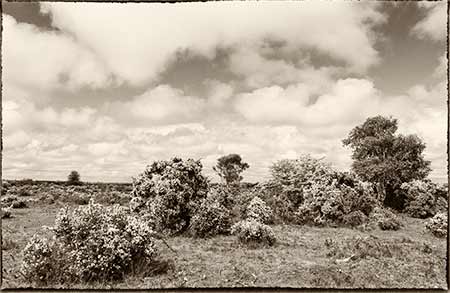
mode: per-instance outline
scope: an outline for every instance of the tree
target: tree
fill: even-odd
[[[76,171],[71,171],[71,172],[68,176],[68,183],[72,185],[76,185],[80,184],[80,176],[78,172]]]
[[[419,137],[415,135],[396,135],[397,128],[397,120],[390,117],[377,116],[368,118],[363,124],[352,129],[347,138],[343,140],[343,144],[350,147],[353,151],[352,157],[353,161],[352,166],[353,171],[363,180],[371,182],[375,184],[379,198],[386,205],[399,209],[403,209],[403,200],[396,195],[402,183],[417,179],[422,179],[426,177],[430,170],[430,161],[425,160],[422,154],[426,146]]]
[[[218,159],[217,165],[213,167],[213,170],[225,181],[227,185],[238,184],[243,178],[239,175],[246,169],[250,167],[247,163],[243,162],[241,156],[237,154],[229,154]]]

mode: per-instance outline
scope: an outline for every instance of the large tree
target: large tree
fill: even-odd
[[[213,170],[225,181],[227,185],[235,184],[239,183],[242,179],[241,173],[250,166],[247,163],[243,162],[241,156],[237,154],[229,154],[218,159],[217,165],[213,167]]]
[[[349,134],[347,138],[343,140],[343,144],[350,147],[353,151],[352,157],[353,161],[352,168],[362,179],[376,184],[379,197],[386,205],[401,209],[403,204],[401,199],[396,196],[396,192],[402,183],[417,179],[423,179],[428,175],[430,162],[424,159],[422,154],[426,146],[419,137],[415,135],[399,135],[395,134],[398,128],[396,119],[379,116],[369,118],[361,125],[354,128]]]

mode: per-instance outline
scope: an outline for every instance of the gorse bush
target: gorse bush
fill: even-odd
[[[155,233],[147,223],[134,216],[130,216],[126,208],[118,206],[107,207],[91,202],[86,206],[81,206],[71,211],[67,208],[62,209],[56,218],[54,226],[49,228],[55,237],[48,239],[35,235],[26,246],[23,252],[22,272],[27,280],[41,284],[60,282],[86,282],[102,280],[119,280],[137,264],[145,263],[149,268],[158,253],[154,237]]]
[[[272,212],[271,210],[262,199],[256,196],[250,201],[250,202],[246,210],[246,218],[249,219],[253,219],[265,224],[270,223],[272,218]]]
[[[231,224],[231,215],[230,210],[221,203],[220,198],[213,196],[209,196],[204,200],[196,211],[192,219],[190,227],[190,231],[193,236],[198,237],[207,237],[214,236],[220,234],[227,234],[230,232]]]
[[[377,207],[376,207],[373,212],[370,216],[372,220],[376,223],[381,230],[398,230],[403,226],[398,216],[387,208]]]
[[[260,222],[254,219],[247,219],[237,223],[232,226],[231,231],[232,234],[237,236],[239,241],[242,243],[254,246],[263,245],[267,245],[272,246],[276,242],[276,238],[274,233],[271,227]]]
[[[426,229],[428,229],[434,236],[439,237],[447,237],[448,229],[448,218],[447,214],[443,213],[437,213],[435,216],[428,220],[426,224]]]
[[[316,182],[329,182],[335,173],[329,164],[323,162],[308,155],[304,155],[297,159],[286,159],[278,161],[271,166],[271,179],[266,183],[261,185],[257,193],[272,209],[278,222],[283,222],[287,223],[295,221],[295,213],[304,199],[304,188],[307,186]]]
[[[446,205],[445,195],[445,191],[436,184],[428,180],[414,180],[402,184],[400,188],[401,189],[400,196],[402,196],[404,201],[404,207],[403,211],[409,215],[416,218],[426,218],[434,215],[441,209],[442,209],[439,205],[439,200],[443,200],[445,203],[440,205]]]
[[[296,213],[297,223],[301,224],[324,225],[348,225],[353,226],[362,224],[361,222],[366,219],[363,215],[368,216],[372,210],[377,205],[377,201],[373,192],[371,185],[357,180],[349,181],[334,179],[331,183],[324,181],[315,182],[304,189],[304,201],[299,207]]]
[[[11,210],[10,208],[1,208],[1,218],[3,219],[7,218],[11,218],[12,217]]]
[[[206,196],[208,189],[208,180],[201,174],[202,168],[201,162],[190,159],[184,161],[178,157],[167,161],[157,161],[147,167],[142,174],[133,180],[133,187],[132,196],[140,198],[146,202],[146,208],[154,220],[155,228],[159,231],[171,234],[179,233],[185,231],[189,226],[195,211]]]

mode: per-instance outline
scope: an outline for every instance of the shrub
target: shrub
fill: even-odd
[[[236,201],[236,195],[239,193],[237,188],[232,187],[234,186],[229,186],[221,184],[219,184],[215,186],[210,188],[208,192],[208,197],[209,197],[215,201],[222,205],[228,209],[231,209],[234,205]]]
[[[377,203],[371,184],[356,180],[347,182],[335,179],[330,183],[323,181],[314,183],[304,189],[304,202],[301,204],[296,214],[298,224],[311,224],[319,226],[324,225],[349,225],[351,226],[366,219],[361,214],[368,216]]]
[[[262,186],[264,190],[259,193],[272,209],[279,220],[288,223],[296,220],[295,213],[304,199],[304,188],[311,184],[319,182],[330,182],[335,172],[333,170],[330,165],[323,162],[308,155],[304,155],[299,158],[294,160],[290,159],[281,160],[275,163],[271,167],[271,180],[266,184]]]
[[[376,222],[380,229],[385,230],[398,230],[403,226],[399,218],[391,211],[385,208],[378,207],[374,209],[374,211],[371,216],[374,221]]]
[[[133,188],[132,195],[143,199],[146,203],[146,207],[151,215],[154,219],[155,227],[158,231],[165,232],[171,234],[179,233],[184,231],[188,228],[194,212],[198,207],[206,196],[208,189],[208,180],[201,174],[202,166],[201,162],[190,159],[184,161],[178,157],[167,161],[156,161],[145,169],[143,173],[133,180]]]
[[[434,236],[439,237],[447,237],[448,223],[448,218],[447,214],[443,213],[437,213],[436,215],[427,221],[426,225],[426,229],[428,229]]]
[[[256,196],[250,201],[250,202],[246,210],[246,218],[255,220],[265,224],[270,223],[272,218],[272,212],[271,210],[266,204],[263,200]]]
[[[1,208],[1,217],[2,219],[6,218],[10,218],[12,217],[11,213],[11,209],[9,208]]]
[[[27,201],[21,200],[15,200],[17,201],[13,201],[10,207],[16,209],[25,208],[29,207],[28,206],[26,202]]]
[[[347,226],[354,227],[361,225],[367,222],[368,217],[362,212],[358,210],[357,210],[343,216],[343,224]]]
[[[239,222],[233,225],[231,229],[231,233],[237,236],[239,241],[244,244],[255,245],[265,244],[271,246],[276,242],[276,238],[272,228],[266,225],[261,223],[254,219],[248,219]]]
[[[151,267],[152,262],[158,254],[155,242],[154,233],[145,222],[128,214],[127,209],[119,206],[105,207],[91,201],[87,206],[80,206],[70,212],[68,208],[64,208],[57,216],[54,226],[50,230],[55,235],[51,240],[35,235],[26,246],[23,252],[22,272],[26,279],[41,284],[45,284],[57,282],[83,282],[113,280],[122,279],[124,275],[132,270],[134,265],[145,263]]]
[[[405,202],[403,211],[409,215],[416,218],[426,218],[435,215],[437,211],[437,202],[438,196],[437,185],[430,181],[422,180],[415,180],[402,184],[400,188],[401,190],[401,196],[403,196]]]
[[[18,200],[17,196],[13,195],[9,195],[9,196],[2,197],[1,200],[1,204],[5,206],[9,206],[10,205],[14,202]]]
[[[230,232],[231,224],[231,214],[229,210],[218,200],[214,196],[208,197],[202,203],[199,207],[192,219],[190,229],[192,235],[196,237],[207,237],[214,236],[220,234],[227,234]]]

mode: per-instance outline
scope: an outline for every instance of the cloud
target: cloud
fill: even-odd
[[[259,123],[286,123],[316,126],[329,125],[334,124],[339,121],[340,124],[347,124],[359,120],[367,115],[374,107],[378,108],[378,94],[371,82],[363,79],[343,79],[336,82],[331,88],[329,92],[323,93],[316,98],[312,94],[313,92],[308,84],[298,84],[284,88],[277,86],[259,89],[252,92],[239,95],[235,102],[235,108],[240,113],[249,121]]]
[[[128,101],[123,102],[121,101],[110,103],[107,107],[109,112],[113,113],[119,119],[129,122],[142,123],[170,124],[180,122],[191,122],[200,119],[199,115],[203,110],[205,106],[205,101],[195,97],[185,95],[181,90],[173,88],[168,85],[161,85],[150,89],[141,95],[135,97]]]
[[[426,16],[414,26],[411,32],[418,37],[424,39],[430,39],[434,41],[445,41],[447,34],[447,1],[438,1],[436,2],[419,2],[418,4],[421,8],[426,10]]]
[[[42,11],[51,15],[53,25],[67,34],[73,35],[80,44],[92,50],[114,75],[134,85],[141,85],[157,79],[170,63],[175,61],[177,52],[190,51],[198,55],[213,59],[217,48],[235,48],[245,45],[261,46],[265,40],[270,39],[283,43],[286,48],[292,52],[305,48],[314,49],[330,57],[345,63],[351,70],[362,72],[379,60],[378,52],[373,48],[376,36],[373,32],[372,27],[385,21],[384,15],[377,11],[377,4],[349,2],[331,3],[324,1],[307,1],[303,2],[221,2],[164,4],[160,3],[145,4],[93,3],[41,3]],[[266,18],[270,14],[270,21]]]
[[[61,88],[70,89],[76,89],[85,86],[96,88],[112,85],[113,80],[109,71],[91,51],[84,47],[80,46],[78,42],[66,34],[51,31],[42,31],[32,25],[24,23],[17,23],[13,17],[3,14],[2,52],[3,78],[4,83],[37,90],[49,90]]]

